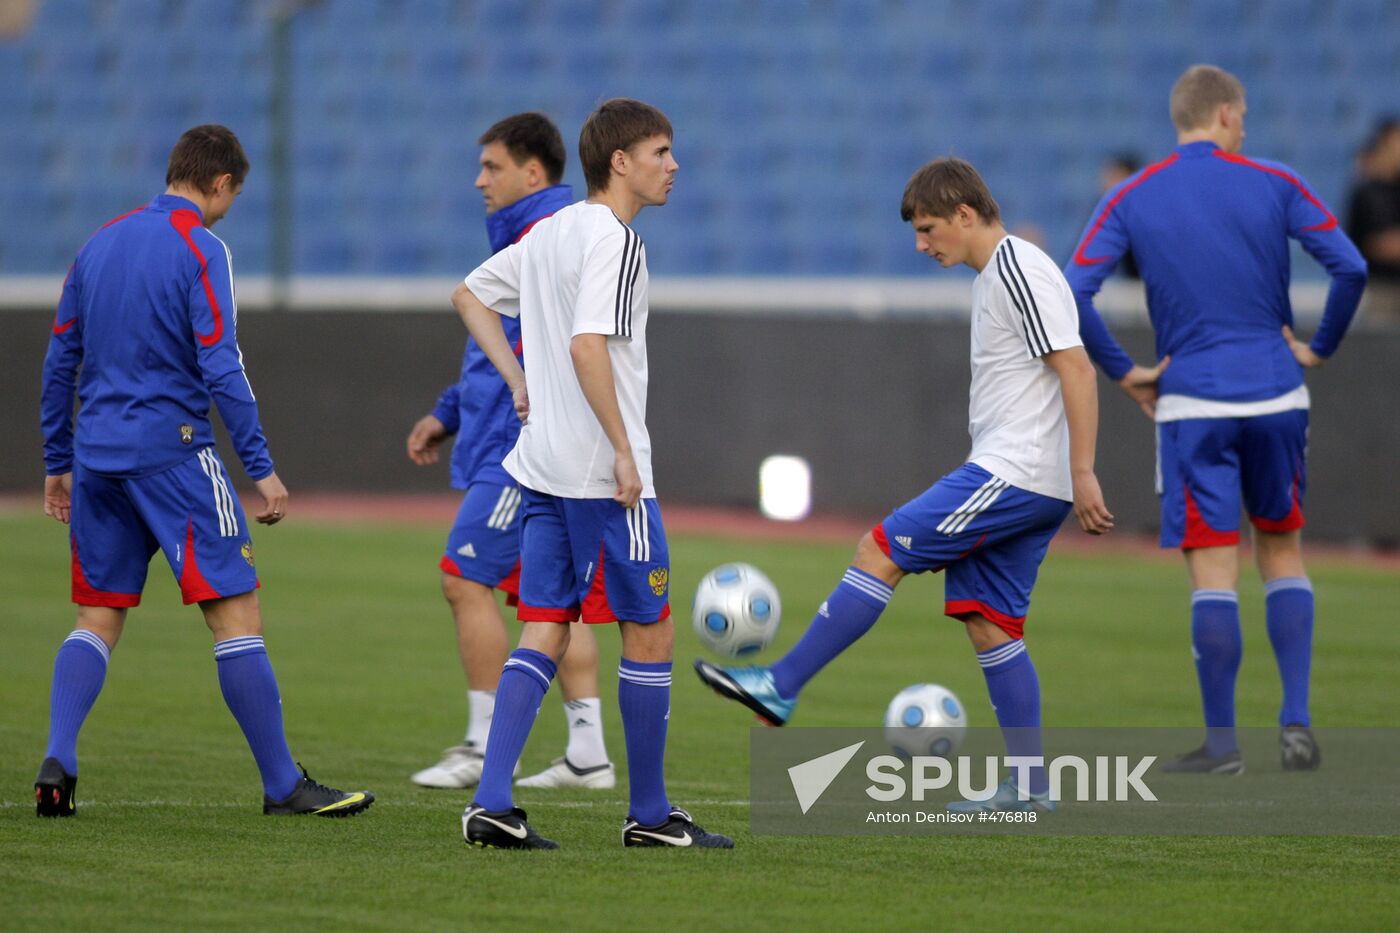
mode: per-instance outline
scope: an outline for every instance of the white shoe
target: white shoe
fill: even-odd
[[[484,755],[474,746],[460,745],[446,749],[442,759],[436,764],[412,775],[411,780],[419,786],[446,789],[461,789],[476,785],[480,780],[484,763]]]
[[[616,774],[614,765],[610,762],[587,769],[579,769],[574,766],[564,757],[554,759],[549,768],[539,773],[516,781],[516,786],[540,788],[567,788],[612,789],[616,783]]]
[[[479,783],[484,765],[484,752],[474,745],[460,745],[446,749],[443,758],[435,765],[412,775],[411,780],[419,786],[446,789],[460,789],[474,786]],[[512,773],[513,777],[519,775],[520,767],[518,760]]]

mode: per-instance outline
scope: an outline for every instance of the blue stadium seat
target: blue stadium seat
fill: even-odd
[[[1186,5],[1188,27],[1195,32],[1204,32],[1218,30],[1237,34],[1249,21],[1256,5],[1247,0],[1193,0]]]
[[[519,34],[526,23],[528,9],[514,0],[479,0],[473,7],[473,15],[470,25],[474,34],[497,36],[508,34]]]
[[[380,275],[407,274],[422,274],[426,269],[429,248],[427,239],[414,233],[403,233],[391,232],[372,238],[367,245],[361,238],[361,248],[367,246],[364,257],[365,271]]]
[[[315,234],[296,237],[293,257],[293,268],[298,274],[329,275],[353,267],[356,252],[349,235],[331,232],[327,234]]]
[[[37,6],[36,14],[31,30],[31,35],[46,35],[68,37],[75,35],[88,35],[95,29],[94,15],[96,11],[96,5],[84,0],[49,0]]]
[[[1400,19],[1400,12],[1390,0],[1349,0],[1337,6],[1336,15],[1345,30],[1351,35],[1378,37],[1384,34],[1385,29],[1394,29]]]
[[[0,235],[0,274],[27,275],[58,272],[67,269],[73,258],[71,254],[62,252],[53,238],[37,238],[25,236],[17,229]]]
[[[130,87],[132,92],[139,93],[141,89],[155,82],[167,82],[177,79],[176,61],[181,62],[180,73],[189,70],[194,53],[190,49],[182,47],[165,36],[150,34],[138,34],[114,45],[114,52],[112,64],[112,79]]]
[[[208,37],[235,33],[241,29],[248,28],[255,18],[266,14],[254,4],[232,3],[225,0],[183,0],[173,8],[181,13],[174,22],[187,33],[201,34]]]

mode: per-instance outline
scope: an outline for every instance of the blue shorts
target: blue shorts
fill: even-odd
[[[947,475],[919,497],[897,508],[871,532],[878,546],[901,569],[908,573],[945,570],[945,614],[963,620],[978,613],[1017,639],[1021,638],[1035,580],[1049,543],[1072,508],[1069,502],[1013,487],[976,464],[968,463]]]
[[[1158,424],[1157,492],[1161,498],[1161,547],[1186,549],[1238,545],[1240,538],[1240,518],[1242,506],[1255,527],[1266,532],[1289,532],[1303,527],[1302,500],[1306,487],[1307,410],[1292,410],[1268,415],[1240,418],[1189,419]]]
[[[237,595],[257,589],[258,583],[246,517],[227,473],[214,448],[208,446],[182,462],[159,473],[139,478],[118,478],[90,472],[78,464],[74,464],[70,537],[72,552],[72,599],[83,606],[130,607],[139,605],[150,560],[157,549],[162,550],[179,583],[185,604]]]
[[[521,490],[515,484],[473,483],[468,487],[450,533],[439,567],[443,572],[505,591],[508,605],[515,605],[519,593],[520,519]]]
[[[606,623],[616,621],[652,623],[669,617],[669,553],[657,500],[645,499],[629,510],[610,499],[577,499],[556,497],[521,487],[524,509],[519,621]]]

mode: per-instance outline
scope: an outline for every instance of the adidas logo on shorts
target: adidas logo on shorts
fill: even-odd
[[[462,556],[470,558],[475,558],[477,555],[472,543],[468,542],[457,550],[457,553]]]
[[[909,536],[896,536],[895,541],[902,547],[906,549],[912,549],[912,538]]]

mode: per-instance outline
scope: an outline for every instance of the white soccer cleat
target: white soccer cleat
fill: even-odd
[[[539,788],[564,788],[613,789],[616,783],[616,773],[614,765],[610,762],[587,769],[579,769],[574,766],[563,756],[554,760],[549,767],[539,773],[516,781],[516,786]]]
[[[460,789],[474,786],[479,783],[484,766],[484,752],[474,745],[458,745],[445,750],[443,759],[433,766],[415,773],[411,778],[414,784],[424,787],[446,789]],[[518,776],[520,768],[518,760],[513,771],[513,776]]]
[[[484,755],[474,746],[460,745],[446,749],[442,759],[436,764],[413,774],[411,780],[416,784],[423,787],[446,789],[459,789],[475,786],[480,780],[484,763]]]

